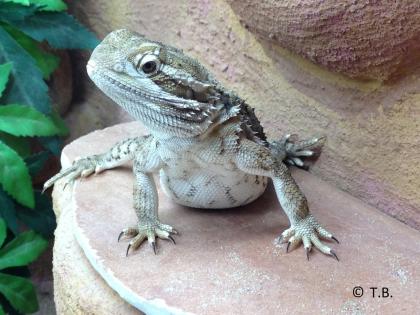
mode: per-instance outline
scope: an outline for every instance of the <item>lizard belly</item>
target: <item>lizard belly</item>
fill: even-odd
[[[263,194],[267,185],[267,178],[265,177],[247,174],[239,170],[229,170],[217,171],[209,169],[190,167],[188,168],[165,168],[160,171],[160,181],[165,194],[172,198],[176,203],[190,207],[203,208],[210,208],[214,209],[235,207],[247,204],[253,201]]]

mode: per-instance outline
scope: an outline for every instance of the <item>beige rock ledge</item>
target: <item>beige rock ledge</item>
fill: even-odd
[[[394,76],[399,76],[418,65],[418,54],[420,34],[420,21],[418,17],[420,12],[420,1],[403,0],[399,1],[340,0],[317,0],[283,1],[263,0],[259,1],[249,0],[227,0],[246,26],[251,30],[312,61],[334,71],[340,72],[349,76],[364,79],[387,80]]]
[[[307,196],[312,211],[327,228],[335,233],[341,244],[332,244],[340,258],[340,263],[314,250],[308,263],[301,247],[286,255],[284,246],[273,241],[288,224],[271,188],[257,201],[245,207],[221,211],[192,209],[178,206],[160,193],[160,220],[176,227],[182,234],[176,238],[177,245],[160,240],[158,256],[146,245],[125,257],[127,241],[116,242],[120,230],[137,222],[131,206],[133,178],[129,167],[121,167],[77,182],[72,192],[70,188],[63,189],[63,183],[57,183],[54,192],[54,204],[58,219],[54,252],[54,277],[56,306],[59,314],[138,314],[137,308],[148,314],[294,314],[298,313],[325,314],[414,314],[418,309],[417,293],[420,289],[419,245],[420,233],[333,187],[304,171],[294,170],[293,175]],[[61,161],[65,167],[77,156],[103,152],[118,140],[141,133],[138,123],[127,123],[92,133],[73,142],[64,149]],[[387,287],[392,297],[372,298],[370,287]],[[364,296],[359,298],[353,296],[354,286],[364,287]]]

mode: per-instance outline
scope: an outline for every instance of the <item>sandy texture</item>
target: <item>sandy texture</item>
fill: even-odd
[[[223,211],[193,209],[177,206],[160,193],[160,219],[174,226],[182,233],[176,238],[177,246],[160,240],[159,254],[155,256],[147,246],[125,257],[126,241],[116,242],[120,229],[135,223],[135,215],[131,207],[133,177],[129,168],[120,168],[77,182],[73,192],[73,199],[69,200],[69,191],[61,194],[61,186],[56,186],[54,194],[55,209],[61,211],[54,250],[54,271],[57,307],[58,314],[132,314],[133,310],[105,285],[104,281],[95,273],[80,252],[73,238],[73,232],[94,266],[123,297],[150,314],[266,314],[295,313],[339,314],[414,314],[417,309],[416,293],[420,288],[418,280],[420,273],[418,262],[420,234],[416,231],[323,182],[307,172],[295,171],[294,176],[308,197],[311,209],[318,219],[340,239],[341,245],[332,244],[341,260],[337,262],[315,250],[307,263],[302,247],[286,255],[284,246],[273,241],[288,224],[286,216],[282,212],[271,188],[257,201],[245,207]],[[135,123],[117,126],[87,136],[73,143],[64,150],[62,160],[65,166],[82,151],[95,152],[103,151],[126,134],[136,135],[139,129]],[[388,287],[392,298],[371,298],[371,286]],[[356,299],[352,294],[354,286],[363,286],[366,295]]]
[[[323,154],[313,169],[314,173],[336,186],[419,230],[420,223],[420,170],[418,166],[420,153],[420,80],[418,72],[400,78],[397,82],[384,84],[377,81],[358,81],[331,72],[281,48],[277,44],[260,39],[244,27],[244,19],[237,16],[226,2],[221,0],[173,1],[169,0],[117,1],[88,0],[72,4],[74,12],[101,37],[112,30],[120,28],[130,28],[157,40],[183,48],[185,52],[198,58],[228,87],[233,89],[255,107],[269,136],[276,139],[285,133],[297,133],[303,137],[318,133],[327,135],[328,141]],[[130,119],[89,83],[81,99],[85,101],[75,107],[69,118],[75,138],[88,131]],[[388,12],[397,16],[417,2],[399,1],[402,6]],[[384,25],[371,22],[370,26],[381,36]],[[371,33],[364,34],[360,28],[354,35],[362,41]],[[251,11],[257,16],[270,10],[253,7]],[[384,37],[383,44],[393,51],[395,45]],[[412,21],[413,8],[406,16],[407,23]],[[363,14],[368,9],[359,8],[353,14]],[[340,28],[343,20],[336,20],[336,29]],[[80,60],[80,69],[84,68],[85,61]],[[290,4],[290,0],[280,2]],[[339,11],[341,5],[334,9]],[[308,9],[306,5],[300,9]],[[400,53],[405,56],[405,50]]]
[[[59,184],[55,186],[53,195],[54,207],[58,221],[57,228],[55,232],[55,240],[53,252],[54,299],[57,314],[68,315],[91,315],[108,314],[123,315],[140,314],[138,311],[119,298],[118,294],[110,288],[107,285],[103,279],[99,277],[76,242],[74,235],[73,218],[74,214],[73,207],[71,202],[72,194],[70,189],[63,190],[63,185]]]
[[[227,0],[241,19],[244,26],[268,39],[278,42],[282,46],[332,70],[354,77],[366,79],[386,80],[394,76],[400,75],[412,67],[419,65],[420,33],[420,2],[409,0],[398,1],[344,0],[289,0],[285,1],[267,0],[258,1],[252,0]]]

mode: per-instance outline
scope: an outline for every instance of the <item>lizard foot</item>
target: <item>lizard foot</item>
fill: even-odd
[[[147,239],[155,254],[157,254],[156,237],[167,240],[171,240],[175,245],[176,243],[174,239],[171,234],[179,234],[172,226],[165,224],[160,223],[158,220],[156,220],[149,223],[143,224],[139,223],[137,227],[132,227],[124,229],[119,235],[118,241],[123,237],[130,237],[131,239],[127,247],[126,256],[128,256],[130,248],[136,249]]]
[[[329,247],[325,245],[319,240],[319,236],[320,236],[326,239],[333,240],[339,243],[339,241],[329,232],[322,227],[310,213],[307,217],[299,221],[281,234],[281,240],[283,243],[288,242],[286,251],[289,251],[290,246],[295,247],[301,242],[303,243],[308,261],[309,259],[309,253],[311,250],[313,245],[319,250],[323,253],[329,255],[333,257],[338,261],[339,261],[338,257],[334,251]]]
[[[272,141],[271,146],[276,153],[278,150],[280,157],[285,155],[284,160],[287,164],[292,165],[303,168],[307,168],[304,163],[304,158],[314,157],[318,156],[326,140],[326,137],[316,137],[306,140],[298,140],[297,135],[293,134],[294,135],[288,134],[278,141]]]
[[[97,156],[91,156],[86,158],[76,159],[70,167],[63,169],[57,174],[44,183],[42,193],[47,189],[55,184],[59,180],[66,177],[66,182],[64,188],[69,184],[71,184],[79,177],[87,177],[94,173],[100,173],[103,169],[99,167],[98,159]]]

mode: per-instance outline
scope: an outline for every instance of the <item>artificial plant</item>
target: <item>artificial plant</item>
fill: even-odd
[[[98,44],[97,38],[70,15],[66,13],[67,5],[61,0],[0,0],[0,270],[0,303],[3,307],[0,312],[12,314],[30,313],[37,310],[38,305],[31,281],[24,278],[28,276],[27,264],[34,260],[42,251],[47,243],[44,239],[51,237],[55,226],[55,220],[51,205],[50,197],[42,195],[38,187],[34,187],[33,178],[41,171],[49,157],[60,154],[61,144],[60,136],[67,134],[67,129],[58,114],[54,112],[48,92],[48,80],[61,61],[54,52],[60,49],[92,49]],[[14,239],[1,248],[5,238]]]

